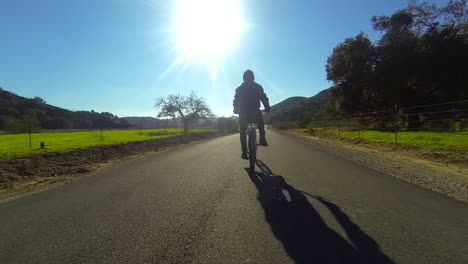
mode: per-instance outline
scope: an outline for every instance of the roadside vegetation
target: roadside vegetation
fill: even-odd
[[[458,131],[441,131],[437,132],[433,131],[397,131],[391,130],[383,131],[368,129],[356,129],[340,130],[336,127],[319,127],[315,124],[310,124],[304,128],[300,122],[281,121],[272,123],[272,128],[278,130],[290,130],[302,133],[305,133],[317,136],[334,136],[352,139],[359,139],[363,141],[380,142],[403,145],[407,145],[425,147],[435,149],[451,149],[468,150],[468,130]]]
[[[368,130],[358,131],[340,131],[336,129],[332,129],[302,129],[299,131],[310,133],[316,135],[330,135],[353,139],[359,139],[374,142],[382,142],[395,144],[395,143],[407,145],[424,147],[438,149],[453,149],[468,150],[468,131],[454,132],[432,132],[428,131],[408,132],[389,132]]]
[[[27,133],[19,134],[6,134],[0,135],[0,159],[10,158],[23,155],[47,152],[61,152],[76,149],[87,148],[92,146],[109,145],[169,137],[180,135],[184,133],[183,129],[172,128],[166,129],[129,130],[109,130],[99,131],[89,131],[57,132],[35,133],[31,134],[31,149],[29,143],[29,136]],[[200,133],[204,132],[215,131],[215,128],[199,128],[192,129],[187,133]],[[44,149],[39,148],[42,141],[44,144]]]

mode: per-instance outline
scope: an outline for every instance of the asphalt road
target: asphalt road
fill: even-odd
[[[238,136],[234,135],[195,143],[120,164],[59,187],[5,203],[0,204],[0,263],[275,263],[468,263],[468,205],[447,197],[391,177],[320,150],[307,140],[268,131],[269,148],[259,148],[259,159],[264,163],[255,175],[247,171],[248,162],[240,159]]]

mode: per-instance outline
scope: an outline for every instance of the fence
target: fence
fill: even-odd
[[[361,132],[366,131],[372,131],[389,132],[394,134],[394,142],[398,145],[398,132],[416,132],[420,131],[441,132],[460,132],[467,131],[468,127],[468,100],[461,100],[459,101],[447,102],[443,103],[409,107],[399,108],[396,105],[393,109],[348,115],[338,115],[331,118],[312,120],[308,125],[309,131],[324,131],[332,132],[339,135],[343,132],[348,131],[353,131],[357,133],[357,137],[361,139]]]

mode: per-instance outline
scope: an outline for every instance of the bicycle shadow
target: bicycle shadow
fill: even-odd
[[[279,240],[290,257],[297,263],[395,263],[381,251],[378,244],[371,237],[366,234],[335,204],[321,197],[312,195],[296,189],[287,183],[283,177],[275,174],[262,162],[258,160],[257,164],[261,171],[251,173],[249,169],[245,169],[258,191],[257,198],[265,212],[265,219],[268,223],[275,237]],[[306,195],[320,202],[331,212],[345,231],[350,243],[327,225],[318,212],[307,199]]]

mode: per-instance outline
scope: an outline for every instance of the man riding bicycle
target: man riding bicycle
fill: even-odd
[[[269,101],[261,85],[260,85],[254,81],[254,73],[250,70],[246,70],[243,75],[243,82],[236,90],[233,102],[234,114],[239,114],[239,118],[240,138],[242,154],[241,159],[248,159],[247,150],[247,141],[246,134],[247,124],[254,122],[256,123],[259,130],[260,137],[259,142],[261,146],[268,146],[265,136],[264,122],[260,108],[260,101],[262,102],[266,112],[270,111]]]

